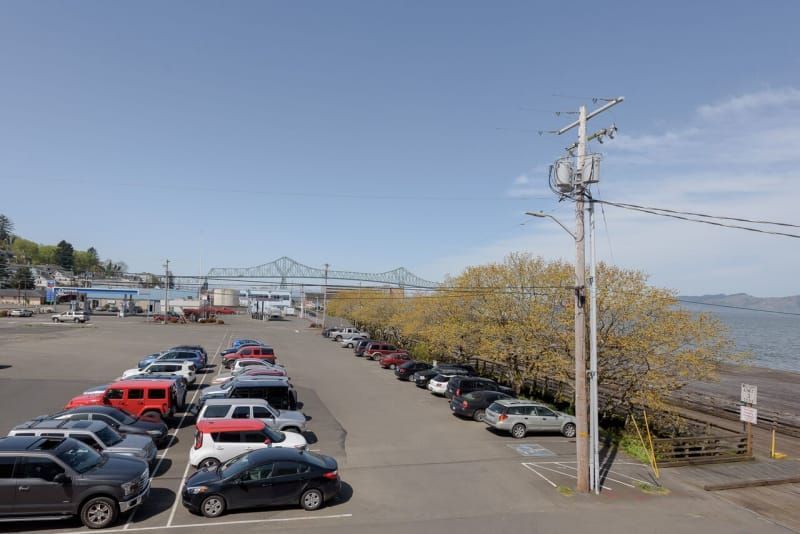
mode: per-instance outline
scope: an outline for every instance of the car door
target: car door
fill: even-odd
[[[270,503],[275,505],[296,504],[299,502],[301,493],[305,489],[308,466],[297,462],[287,461],[281,461],[276,463],[272,472],[268,480],[268,492]]]
[[[275,416],[270,410],[263,406],[253,406],[253,418],[259,419],[263,421],[272,428],[277,429],[278,427],[277,421]]]
[[[7,514],[13,512],[15,501],[15,496],[17,489],[17,482],[13,477],[13,473],[16,457],[12,456],[0,456],[0,514]]]
[[[145,407],[145,393],[143,388],[131,388],[126,390],[125,409],[131,413],[136,414],[141,414]]]
[[[237,480],[226,492],[225,496],[230,508],[246,508],[263,506],[272,504],[270,494],[271,489],[268,481],[270,474],[273,469],[273,463],[267,463],[250,469],[242,473]]]
[[[49,457],[41,456],[30,456],[21,458],[16,464],[14,474],[16,485],[15,502],[14,506],[15,512],[23,514],[62,513],[71,511],[72,505],[71,485],[55,482],[54,478],[59,474],[66,474],[65,469]]]
[[[222,432],[214,434],[214,456],[222,462],[226,461],[245,452],[245,447],[247,444],[242,442],[242,433],[237,431],[230,432]]]
[[[557,414],[548,408],[541,406],[536,407],[531,407],[535,410],[537,423],[542,430],[554,431],[555,430],[560,430],[560,421]]]
[[[251,406],[235,406],[231,416],[232,419],[247,419],[251,418]]]

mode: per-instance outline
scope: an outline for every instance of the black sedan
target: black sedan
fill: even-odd
[[[316,510],[323,506],[325,502],[335,498],[341,488],[337,462],[331,457],[289,448],[265,448],[238,456],[215,468],[200,470],[187,479],[182,492],[182,504],[193,513],[200,513],[207,517],[218,517],[228,510],[285,505],[298,505],[307,510]]]
[[[416,372],[420,371],[424,371],[432,368],[432,365],[424,362],[420,362],[411,360],[396,367],[394,372],[396,377],[400,380],[405,381],[409,381]]]
[[[141,434],[150,436],[158,446],[165,444],[169,438],[167,425],[159,419],[146,417],[136,418],[123,410],[109,406],[81,406],[47,416],[42,416],[36,419],[50,419],[85,420],[102,421],[121,433],[128,434]]]
[[[471,418],[478,422],[482,422],[484,418],[486,408],[494,402],[498,400],[514,398],[513,396],[497,391],[474,391],[461,396],[456,396],[451,399],[450,404],[450,408],[454,415]]]

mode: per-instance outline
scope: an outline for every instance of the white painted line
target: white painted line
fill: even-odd
[[[151,473],[150,481],[152,486],[153,475],[158,472],[164,459],[172,447],[177,436],[182,428],[187,416],[186,407],[184,405],[184,413],[178,423],[176,431],[171,435],[170,440],[164,452],[158,461],[155,467]],[[204,382],[209,373],[204,373],[201,382],[195,385],[195,389],[189,404],[193,404],[197,396],[200,391],[200,387]],[[137,507],[130,515],[126,523],[122,530],[128,530],[139,508]],[[216,359],[222,345],[225,341],[226,337],[230,335],[230,331],[224,335],[216,352],[212,358],[212,362]],[[185,471],[181,484],[178,489],[179,492],[187,475]],[[174,506],[173,511],[170,517],[170,522],[174,512]],[[189,466],[187,463],[187,472]],[[178,499],[175,500],[177,505]]]
[[[537,468],[549,471],[565,476],[572,478],[577,480],[577,476],[554,469],[537,464],[533,463]],[[613,491],[613,489],[602,484],[601,488],[609,491]]]
[[[608,476],[605,476],[604,479],[607,480],[619,483],[630,488],[634,488],[636,487],[632,485],[612,478]],[[569,469],[578,470],[574,467],[570,466],[562,465],[562,467]]]
[[[524,463],[522,463],[522,465],[543,479],[548,483],[554,488],[557,488],[557,485],[539,472],[533,468],[530,464]]]
[[[136,527],[128,529],[111,529],[101,531],[105,534],[128,532],[133,532],[159,530],[187,528],[208,528],[213,527],[246,524],[271,523],[321,520],[350,518],[354,514],[347,513],[343,514],[336,514],[321,516],[308,516],[245,520],[214,522],[210,522],[162,526]],[[60,531],[64,534],[80,533],[85,531]]]

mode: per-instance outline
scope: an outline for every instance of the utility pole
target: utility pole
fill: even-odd
[[[598,377],[597,330],[597,296],[596,263],[595,211],[594,201],[590,199],[589,208],[589,228],[590,266],[589,281],[590,303],[590,368],[589,372],[590,386],[590,401],[591,459],[590,482],[594,493],[599,494],[601,485],[599,477],[599,432]]]
[[[324,331],[325,327],[327,314],[327,301],[328,279],[328,274],[329,264],[327,263],[323,266],[325,266],[325,282],[323,300],[323,315],[322,328]]]
[[[169,307],[169,260],[167,259],[164,265],[165,269],[165,308],[163,312],[163,324],[167,324]]]
[[[588,469],[589,449],[589,443],[586,389],[586,350],[585,331],[586,327],[585,306],[585,249],[584,204],[585,186],[579,182],[576,193],[576,229],[575,233],[576,253],[575,278],[576,282],[575,291],[575,322],[574,326],[575,362],[575,399],[577,471],[577,491],[584,493],[589,491]],[[579,113],[577,168],[580,173],[584,167],[586,152],[586,107],[581,105]]]

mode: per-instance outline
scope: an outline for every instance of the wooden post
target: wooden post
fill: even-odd
[[[752,431],[752,424],[748,422],[747,425],[747,452],[748,456],[753,456]]]

